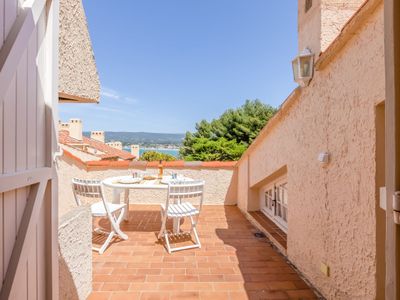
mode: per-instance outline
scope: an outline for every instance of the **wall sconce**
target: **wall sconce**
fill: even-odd
[[[314,54],[307,48],[305,48],[292,62],[294,81],[298,83],[300,86],[304,87],[308,85],[313,76],[314,64]]]

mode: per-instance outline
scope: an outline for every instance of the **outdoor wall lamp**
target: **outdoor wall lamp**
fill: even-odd
[[[308,85],[313,76],[314,64],[314,54],[307,48],[305,48],[292,62],[294,81],[298,83],[300,86],[304,87]]]

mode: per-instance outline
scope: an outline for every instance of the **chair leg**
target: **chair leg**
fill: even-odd
[[[124,217],[125,210],[123,207],[120,211],[120,212],[116,221],[115,222],[111,221],[112,222],[115,224],[111,224],[114,232],[122,239],[127,241],[128,237],[125,233],[122,232],[120,228],[120,224],[122,221]]]
[[[113,230],[108,236],[106,240],[102,246],[98,249],[99,253],[99,254],[103,254],[106,249],[111,241],[115,233]]]
[[[167,250],[170,255],[173,250],[170,245],[169,240],[169,235],[166,229],[164,229],[164,236],[166,243]]]
[[[165,231],[164,235],[166,243],[166,247],[168,251],[169,254],[176,251],[191,249],[196,248],[201,248],[201,244],[199,239],[196,227],[197,223],[197,222],[194,221],[193,217],[190,217],[191,222],[191,226],[192,225],[189,233],[191,234],[193,232],[195,239],[195,243],[191,245],[179,247],[172,248],[170,245],[169,240],[169,235],[167,231],[165,230],[163,231]]]
[[[166,217],[162,217],[162,223],[161,228],[158,235],[158,239],[160,239],[163,235],[164,234],[166,233],[164,232],[166,227]]]
[[[194,222],[192,215],[190,218],[192,227],[191,228],[191,232],[193,232],[195,237],[196,245],[198,245],[199,248],[201,248],[201,244],[199,239],[196,227],[197,226],[197,222]]]

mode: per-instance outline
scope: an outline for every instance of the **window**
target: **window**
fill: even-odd
[[[272,182],[262,189],[261,198],[261,211],[266,215],[280,227],[283,231],[287,232],[288,203],[287,182],[285,178],[282,178],[273,182]]]
[[[305,13],[309,12],[308,11],[312,6],[312,0],[305,0]]]

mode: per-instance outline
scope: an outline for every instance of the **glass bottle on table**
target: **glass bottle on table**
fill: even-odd
[[[158,178],[161,179],[162,179],[163,175],[163,167],[162,160],[160,160],[159,163],[158,167],[159,171]]]

